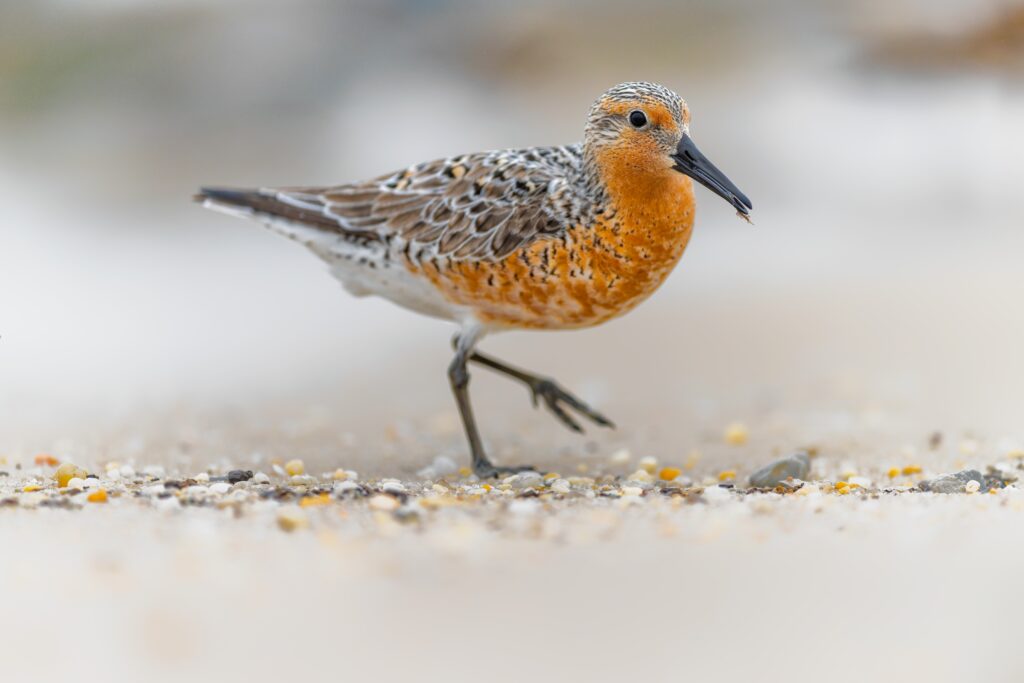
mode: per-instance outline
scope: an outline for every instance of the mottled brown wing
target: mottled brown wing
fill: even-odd
[[[345,232],[375,235],[390,243],[410,246],[409,252],[417,258],[445,257],[460,260],[496,260],[535,240],[558,235],[566,229],[566,219],[549,200],[566,182],[566,174],[573,159],[571,150],[553,147],[551,153],[546,150],[511,150],[437,160],[362,183],[326,188],[297,188],[265,191],[275,193],[275,200],[336,222]]]

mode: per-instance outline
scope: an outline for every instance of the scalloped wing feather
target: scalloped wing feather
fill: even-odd
[[[432,161],[361,183],[324,188],[286,188],[261,190],[263,194],[305,214],[317,214],[316,227],[336,222],[338,232],[378,238],[390,244],[397,242],[418,260],[441,257],[456,260],[499,260],[533,241],[558,236],[566,231],[571,210],[557,204],[557,199],[566,195],[564,188],[581,166],[579,146],[500,151],[467,155]]]

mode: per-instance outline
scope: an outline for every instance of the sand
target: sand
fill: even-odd
[[[79,445],[80,465],[97,478],[74,482],[82,491],[57,488],[53,466],[27,458],[8,459],[0,485],[0,585],[5,586],[5,633],[0,645],[10,680],[263,680],[370,677],[374,680],[572,680],[785,679],[794,680],[1015,680],[1013,616],[1024,606],[1015,585],[1024,563],[1017,541],[1024,526],[1024,494],[1013,481],[1019,461],[1009,444],[931,437],[916,450],[873,459],[847,457],[838,435],[819,444],[806,479],[775,491],[747,489],[746,479],[771,426],[757,420],[743,425],[748,441],[709,432],[699,448],[674,462],[645,460],[619,437],[562,457],[555,476],[480,482],[454,470],[460,463],[445,453],[415,464],[429,469],[394,477],[371,473],[326,468],[323,459],[298,464],[255,452],[246,458],[209,457],[225,445],[195,424],[192,442],[111,440],[95,451]],[[988,493],[940,495],[916,488],[948,467],[998,465],[1002,480]],[[382,443],[459,444],[447,412],[380,433]],[[308,424],[281,438],[296,450],[324,444],[322,428]],[[363,445],[349,443],[335,459],[372,468]],[[222,434],[247,434],[273,452],[277,446],[252,425],[235,425]],[[682,470],[674,482],[658,481],[665,464]],[[109,494],[105,502],[89,502],[101,488]],[[722,463],[741,461],[734,478]],[[542,428],[538,438],[558,440]]]

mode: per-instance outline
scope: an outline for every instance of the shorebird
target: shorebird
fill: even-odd
[[[248,189],[202,188],[196,199],[209,208],[257,220],[310,248],[353,295],[379,295],[413,311],[452,321],[459,325],[448,375],[467,437],[474,471],[481,478],[533,468],[494,465],[486,454],[469,400],[469,362],[478,363],[527,385],[535,407],[541,402],[569,429],[583,431],[572,411],[602,426],[613,426],[611,421],[547,377],[525,371],[474,350],[486,333],[512,329],[556,330],[590,327],[624,314],[653,293],[680,260],[692,232],[695,206],[692,178],[729,202],[748,221],[752,205],[748,198],[697,149],[689,134],[690,111],[675,92],[654,83],[630,82],[615,86],[599,96],[589,111],[581,144],[465,154],[417,164],[367,181],[333,186]]]

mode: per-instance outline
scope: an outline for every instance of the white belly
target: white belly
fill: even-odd
[[[460,323],[470,316],[469,310],[454,306],[446,300],[429,281],[408,271],[401,262],[390,261],[378,255],[375,267],[366,262],[361,262],[361,257],[354,259],[334,254],[322,254],[319,248],[310,248],[328,263],[332,274],[342,283],[346,290],[355,296],[378,295],[414,312]]]
[[[359,297],[373,295],[379,296],[412,311],[438,318],[463,323],[472,318],[471,312],[466,308],[454,305],[447,301],[430,281],[409,271],[399,256],[401,245],[393,245],[390,249],[379,243],[365,245],[355,244],[341,236],[299,224],[277,220],[266,223],[271,229],[304,244],[328,264],[332,275],[339,280],[349,293]]]

